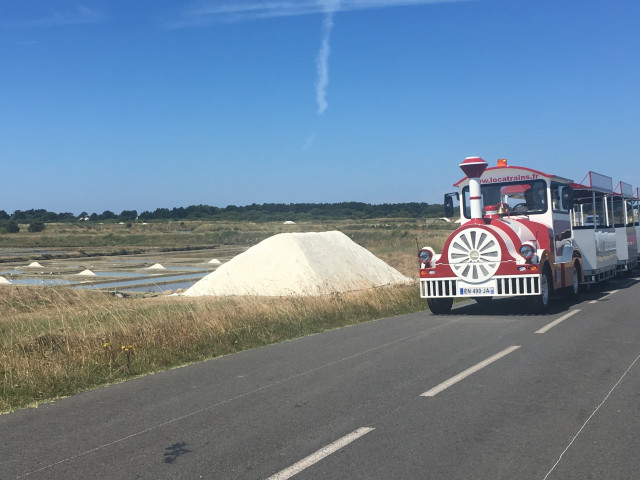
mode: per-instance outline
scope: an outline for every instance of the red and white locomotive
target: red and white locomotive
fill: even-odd
[[[638,262],[637,236],[638,228],[638,200],[627,183],[620,182],[618,191],[613,189],[611,178],[590,171],[579,185],[568,179],[524,167],[508,166],[506,160],[500,159],[496,167],[491,167],[480,157],[469,157],[459,165],[467,177],[454,184],[460,191],[445,195],[445,216],[453,217],[455,202],[459,203],[460,225],[446,240],[441,255],[428,246],[420,250],[420,292],[434,314],[450,312],[454,298],[473,298],[480,303],[490,302],[493,297],[528,296],[536,311],[547,311],[553,292],[558,292],[565,298],[576,298],[581,284],[592,284],[612,277],[618,272],[634,268]]]

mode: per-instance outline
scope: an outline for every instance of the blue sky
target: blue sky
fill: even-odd
[[[635,0],[481,0],[459,1],[399,0],[260,0],[137,1],[1,0],[0,5],[0,156],[2,176],[0,210],[40,208],[61,212],[143,210],[197,204],[224,206],[233,204],[361,201],[371,203],[424,201],[435,204],[462,175],[457,165],[466,157],[480,155],[492,165],[499,158],[580,181],[590,169],[636,185],[640,184],[640,4]]]

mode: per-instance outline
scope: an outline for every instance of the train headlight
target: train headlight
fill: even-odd
[[[535,253],[535,249],[534,246],[528,243],[525,243],[520,247],[519,252],[526,260],[531,259]]]
[[[429,249],[424,248],[419,251],[418,256],[421,262],[425,264],[429,264],[429,263],[433,257],[433,251]]]

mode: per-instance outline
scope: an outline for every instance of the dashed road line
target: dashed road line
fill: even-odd
[[[368,427],[362,427],[326,446],[289,467],[275,474],[266,480],[285,480],[290,478],[305,469],[309,467],[368,433],[375,429],[374,428]]]
[[[593,300],[592,300],[588,303],[593,304],[594,304],[599,302],[618,292],[620,290],[613,290],[606,295],[600,298]]]
[[[476,372],[505,356],[520,348],[520,346],[512,346],[465,370],[459,374],[440,384],[421,394],[420,396],[432,397]]]
[[[580,311],[581,310],[577,309],[569,312],[561,317],[543,327],[535,332],[535,333],[540,334],[542,334],[546,332],[552,328]]]

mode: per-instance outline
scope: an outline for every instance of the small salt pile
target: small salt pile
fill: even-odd
[[[76,275],[81,276],[96,276],[96,274],[92,271],[89,269],[85,269],[85,270],[76,274]]]

